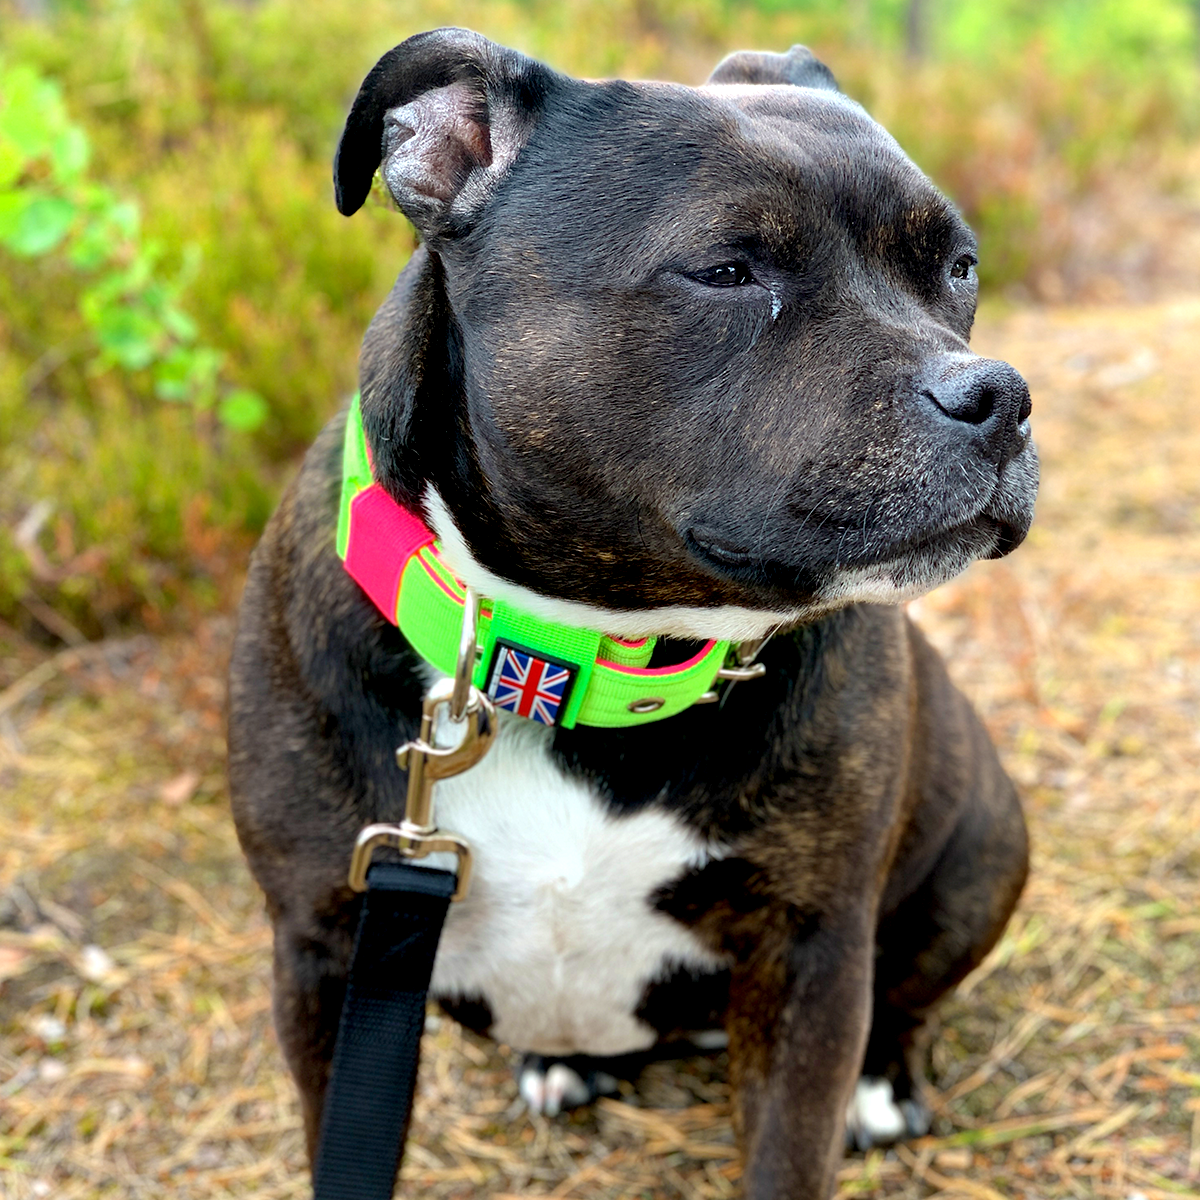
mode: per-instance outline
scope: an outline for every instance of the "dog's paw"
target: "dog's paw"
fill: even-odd
[[[526,1054],[518,1071],[518,1087],[520,1095],[531,1112],[553,1118],[565,1110],[591,1104],[598,1096],[615,1094],[619,1088],[615,1077],[590,1065],[586,1059],[561,1060],[535,1054]]]
[[[865,1151],[875,1146],[889,1145],[904,1139],[922,1136],[930,1130],[931,1114],[923,1103],[913,1098],[895,1099],[892,1085],[887,1079],[864,1076],[859,1080],[847,1110],[846,1127],[846,1148]]]

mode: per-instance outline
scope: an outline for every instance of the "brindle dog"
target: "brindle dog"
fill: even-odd
[[[973,356],[967,345],[976,303],[976,241],[958,213],[806,50],[731,56],[704,87],[577,81],[463,30],[411,37],[369,72],[349,117],[334,167],[339,208],[349,215],[365,201],[376,170],[424,239],[366,334],[361,365],[362,410],[378,483],[437,530],[446,560],[475,588],[554,619],[631,637],[653,633],[683,661],[687,639],[773,637],[760,656],[768,672],[713,704],[643,727],[542,729],[514,717],[481,767],[439,789],[441,823],[472,840],[478,873],[470,898],[450,911],[432,990],[459,1018],[537,1056],[523,1091],[536,1108],[580,1098],[581,1059],[640,1052],[683,1032],[724,1028],[750,1200],[828,1196],[847,1136],[861,1146],[923,1131],[922,1032],[932,1007],[982,959],[1001,933],[1026,878],[1026,832],[1016,796],[978,719],[896,603],[927,591],[979,558],[1005,555],[1026,536],[1038,479],[1026,384],[1009,365]],[[238,832],[275,926],[276,1027],[302,1096],[311,1150],[318,1126],[359,901],[345,884],[350,848],[363,825],[400,819],[406,785],[393,751],[413,735],[429,670],[347,574],[334,551],[343,421],[338,415],[316,442],[252,559],[232,667],[230,770]],[[545,1062],[572,1056],[573,1083],[549,1099]]]

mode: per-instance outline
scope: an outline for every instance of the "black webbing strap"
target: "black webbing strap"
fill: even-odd
[[[319,1145],[313,1174],[314,1200],[391,1200],[407,1131],[415,1086],[427,995],[439,938],[456,881],[451,872],[399,863],[376,863],[369,870],[322,1117]]]

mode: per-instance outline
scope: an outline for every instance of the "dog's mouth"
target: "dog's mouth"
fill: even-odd
[[[988,510],[952,526],[890,543],[868,557],[814,564],[767,556],[759,549],[740,544],[704,526],[690,528],[684,538],[690,553],[712,571],[743,586],[780,592],[805,601],[899,600],[913,598],[953,578],[977,559],[1000,559],[1018,547],[1028,533],[1028,522]]]
[[[757,552],[736,544],[705,527],[699,526],[686,531],[684,540],[691,552],[708,565],[720,571],[737,575],[747,571],[760,571],[765,563]]]
[[[854,565],[869,568],[898,560],[935,559],[969,550],[973,557],[995,559],[1003,557],[1019,546],[1027,534],[1029,527],[1019,527],[1011,522],[985,511],[976,517],[930,535],[918,537],[907,543],[902,543],[889,553],[879,556],[872,562]]]
[[[1008,522],[986,517],[982,519],[992,521],[996,529],[996,547],[986,556],[989,560],[1003,558],[1017,548],[1025,539],[1028,533],[1028,526],[1020,528]]]
[[[869,528],[854,521],[781,531],[754,542],[743,541],[729,525],[697,521],[684,531],[683,539],[691,557],[722,578],[790,602],[822,604],[833,596],[841,600],[913,598],[947,581],[978,559],[998,559],[1014,551],[1024,540],[1031,525],[1038,480],[1037,454],[1031,442],[1026,441],[1021,453],[1001,470],[989,490],[972,501],[947,497],[947,518],[935,525],[926,520],[910,531]]]
[[[933,533],[895,542],[877,553],[845,562],[835,561],[825,569],[835,571],[842,569],[865,570],[908,559],[935,559],[944,554],[970,548],[974,557],[1000,558],[1014,550],[1025,538],[1027,530],[985,512],[971,519]],[[691,553],[711,568],[739,582],[794,585],[813,569],[781,558],[766,557],[761,550],[740,545],[709,529],[699,526],[686,531],[685,541]]]

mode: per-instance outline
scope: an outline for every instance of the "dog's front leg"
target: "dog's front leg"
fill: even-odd
[[[735,1113],[745,1159],[744,1192],[745,1200],[826,1200],[832,1193],[836,1172],[843,1156],[845,1112],[860,1070],[869,1023],[873,952],[873,925],[864,911],[820,918],[797,928],[783,919],[733,971],[727,1021]]]

